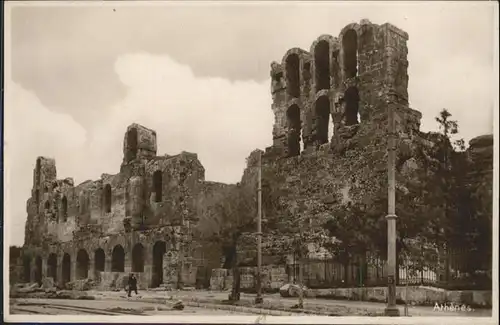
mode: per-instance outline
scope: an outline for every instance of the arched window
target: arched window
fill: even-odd
[[[156,241],[153,247],[153,263],[152,276],[152,280],[151,287],[158,287],[163,281],[163,256],[166,252],[166,242],[162,241]]]
[[[315,104],[316,122],[316,138],[319,145],[329,142],[329,132],[330,110],[330,102],[328,96],[322,96],[317,99]]]
[[[357,54],[357,35],[355,30],[349,29],[344,35],[342,40],[344,55],[344,72],[346,78],[352,78],[357,76],[357,59],[358,61]]]
[[[110,184],[106,184],[104,188],[103,194],[104,196],[104,211],[107,213],[111,212],[112,196],[111,188]]]
[[[47,263],[47,275],[48,277],[52,277],[55,283],[57,280],[57,255],[53,253],[51,253],[48,258]]]
[[[111,271],[114,272],[124,272],[125,254],[123,247],[120,245],[118,245],[113,248],[112,255],[112,267]]]
[[[80,249],[77,254],[77,279],[84,279],[88,278],[89,262],[89,258],[88,254],[85,249]]]
[[[345,106],[345,125],[349,126],[350,125],[358,124],[359,122],[358,118],[359,114],[359,100],[360,100],[357,88],[355,87],[349,87],[345,92],[344,96]]]
[[[68,204],[66,196],[63,196],[62,201],[62,207],[61,211],[63,223],[67,221],[68,214],[67,209],[68,211]]]
[[[63,257],[62,266],[62,276],[63,284],[64,284],[71,281],[71,258],[69,254],[65,253]]]
[[[162,200],[162,186],[163,188],[162,179],[162,172],[159,170],[158,170],[154,172],[153,177],[153,190],[155,194],[155,202],[161,202]]]
[[[103,249],[100,248],[95,251],[94,264],[95,271],[105,271],[105,253]]]
[[[300,110],[298,105],[294,104],[288,108],[287,112],[288,134],[288,156],[295,156],[300,155],[300,149],[301,151],[300,143],[301,131]]]
[[[45,200],[44,208],[47,210],[51,209],[50,208],[50,203],[48,199],[46,202]]]
[[[132,272],[144,272],[144,247],[139,243],[134,246],[134,247],[132,251]]]
[[[287,91],[289,95],[296,98],[300,98],[300,60],[298,54],[290,54],[286,59],[286,69],[287,87]]]
[[[137,155],[138,145],[138,136],[137,129],[135,128],[131,128],[127,133],[127,150],[126,154],[127,154],[128,161],[135,159]]]
[[[323,40],[319,42],[315,47],[314,53],[315,59],[316,90],[318,91],[324,89],[330,89],[330,70],[329,47],[329,43]]]
[[[37,256],[35,262],[35,282],[39,284],[43,283],[42,282],[42,258],[39,256]]]
[[[28,283],[31,282],[31,261],[30,257],[26,256],[24,256],[23,259],[24,278],[24,282]]]

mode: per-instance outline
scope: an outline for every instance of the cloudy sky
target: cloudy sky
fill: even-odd
[[[44,6],[39,2],[21,6],[7,2],[5,101],[5,156],[7,188],[5,202],[11,244],[23,244],[26,203],[32,184],[32,173],[37,155],[56,158],[58,178],[73,177],[76,183],[99,178],[102,173],[117,173],[122,159],[122,140],[127,125],[136,121],[158,132],[158,154],[175,154],[183,150],[197,153],[206,170],[207,180],[236,182],[240,179],[247,155],[255,148],[264,148],[272,143],[272,116],[269,74],[271,60],[280,61],[287,48],[298,47],[308,49],[315,38],[322,34],[338,35],[342,27],[365,18],[379,24],[390,22],[409,33],[409,89],[411,106],[424,114],[422,129],[435,130],[434,116],[445,106],[459,122],[462,137],[467,140],[478,135],[493,132],[493,107],[497,89],[494,71],[494,18],[493,3],[478,2],[405,4],[375,2],[367,3],[257,3],[244,5],[240,3],[138,4],[70,5]]]

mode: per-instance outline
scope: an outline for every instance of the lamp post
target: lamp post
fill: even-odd
[[[259,149],[258,166],[258,180],[257,197],[258,201],[257,222],[257,275],[257,295],[255,299],[255,304],[259,304],[263,303],[262,290],[261,271],[262,267],[262,214],[262,154]]]
[[[390,100],[388,103],[388,185],[388,215],[386,216],[387,222],[388,247],[387,256],[387,265],[388,269],[387,273],[388,289],[388,294],[387,305],[385,309],[385,316],[399,316],[399,310],[396,305],[396,285],[395,281],[396,269],[396,221],[397,217],[395,213],[395,183],[396,137],[394,107]]]

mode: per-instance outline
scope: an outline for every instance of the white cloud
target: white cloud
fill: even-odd
[[[272,124],[274,119],[271,108],[270,81],[259,83],[251,81],[232,82],[219,78],[196,78],[190,68],[179,64],[166,56],[157,56],[146,54],[133,54],[120,57],[115,66],[120,79],[128,86],[128,93],[124,101],[114,107],[109,119],[114,125],[113,134],[119,134],[122,142],[126,126],[133,122],[137,122],[158,131],[158,154],[174,154],[183,150],[197,153],[206,170],[206,179],[228,182],[235,182],[240,180],[247,156],[254,148],[270,146],[272,142]]]
[[[64,162],[58,170],[58,174],[67,176],[76,169],[72,168],[80,163],[76,155],[70,154],[77,151],[85,144],[86,131],[68,115],[55,113],[45,108],[34,94],[24,89],[16,83],[10,82],[5,89],[5,116],[6,120],[4,132],[4,147],[6,176],[5,207],[6,216],[9,221],[9,234],[11,238],[11,243],[22,244],[24,236],[24,223],[26,219],[26,200],[30,197],[33,178],[33,170],[37,156],[45,156],[60,159]]]

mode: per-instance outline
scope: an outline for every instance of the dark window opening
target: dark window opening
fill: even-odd
[[[104,194],[103,192],[104,198],[104,211],[107,213],[111,212],[112,195],[111,188],[110,184],[106,184],[104,188]]]
[[[65,222],[67,221],[68,213],[68,204],[66,196],[63,196],[62,201],[62,209],[61,211],[62,215],[62,219],[64,223]]]
[[[286,62],[287,89],[289,95],[296,98],[300,98],[300,60],[298,54],[292,54],[287,57]]]
[[[138,136],[137,129],[135,128],[131,128],[127,133],[127,155],[128,161],[135,159],[137,157],[138,143]]]
[[[39,256],[36,257],[35,266],[35,282],[40,285],[42,284],[42,258]]]
[[[300,145],[301,130],[300,111],[298,105],[293,105],[288,108],[287,112],[288,128],[288,156],[296,156],[300,155],[301,148]]]
[[[158,170],[159,171],[155,171],[153,175],[153,190],[155,194],[155,202],[161,202],[162,200],[162,186],[163,188],[162,179],[162,172]]]
[[[57,282],[57,255],[53,253],[51,253],[48,258],[47,263],[47,276],[53,278],[54,282]]]
[[[132,251],[132,272],[144,272],[144,247],[139,243],[134,246],[134,247]]]
[[[358,72],[357,65],[357,35],[355,31],[351,29],[346,32],[343,37],[342,43],[344,52],[344,72],[346,78],[351,78],[356,77]]]
[[[26,255],[23,259],[23,263],[24,277],[23,276],[24,282],[28,283],[31,282],[31,259],[27,256]]]
[[[62,276],[63,284],[67,284],[66,283],[71,281],[71,258],[69,254],[65,253],[63,257],[62,266]]]
[[[81,216],[87,212],[87,200],[86,193],[84,192],[82,192],[79,197],[79,212]]]
[[[359,100],[360,100],[357,88],[355,87],[351,87],[346,90],[344,95],[345,109],[345,123],[347,126],[354,125],[359,123]]]
[[[50,208],[50,202],[47,200],[44,205],[44,208],[47,210],[51,209]]]
[[[77,279],[84,279],[88,278],[89,264],[89,258],[88,254],[85,249],[80,249],[77,254]]]
[[[115,246],[112,252],[112,267],[111,271],[114,272],[124,272],[125,254],[123,247],[120,245],[116,245],[118,246]]]
[[[153,247],[153,261],[152,280],[151,287],[156,287],[160,286],[163,282],[163,257],[166,252],[166,243],[163,241],[157,241]]]
[[[316,112],[316,136],[319,145],[329,142],[329,133],[330,111],[330,102],[328,96],[321,96],[316,102],[315,108]]]
[[[105,271],[105,253],[103,249],[100,248],[95,251],[94,263],[94,267],[95,271],[101,271],[101,272]]]
[[[306,62],[305,64],[304,62],[303,73],[303,78],[305,81],[309,81],[311,77],[311,73],[310,68],[311,70],[311,64],[310,62]]]
[[[48,193],[49,191],[48,186],[44,186],[44,193]]]
[[[329,43],[326,41],[320,41],[315,48],[315,64],[316,86],[317,91],[324,89],[330,89],[330,70],[329,47]]]

